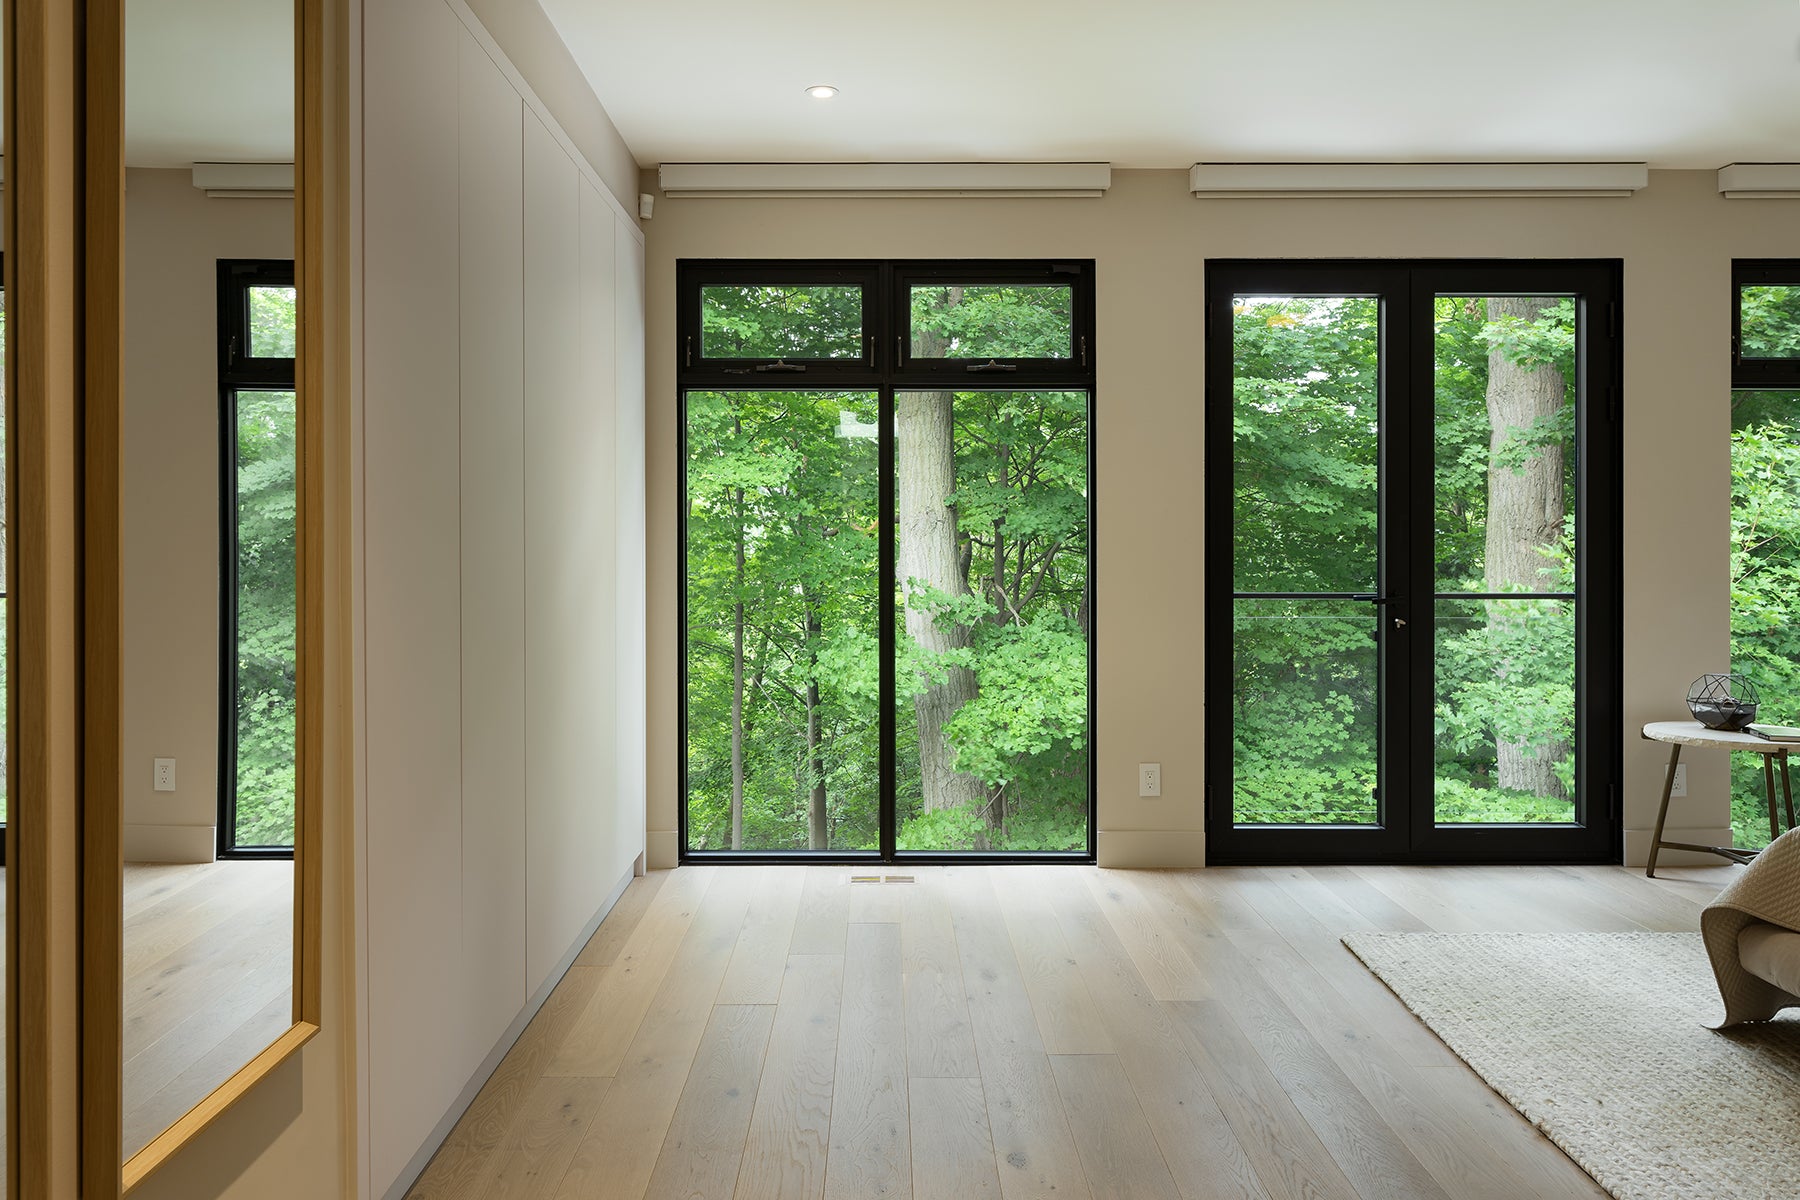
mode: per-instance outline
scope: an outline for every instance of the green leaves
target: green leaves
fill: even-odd
[[[235,783],[236,843],[245,846],[293,844],[297,604],[296,585],[295,396],[291,391],[239,391],[235,397],[238,469],[236,480],[237,601],[236,672],[237,773]],[[252,319],[257,319],[256,293],[279,294],[283,289],[253,289]],[[292,321],[291,290],[287,290],[286,320]]]

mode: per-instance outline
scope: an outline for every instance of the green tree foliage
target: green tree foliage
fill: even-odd
[[[874,849],[879,840],[878,411],[874,394],[750,390],[687,394],[687,838],[694,849]],[[899,845],[911,849],[1070,849],[1087,839],[1087,399],[1084,393],[955,392],[950,445],[954,487],[938,501],[953,513],[960,574],[947,581],[895,580],[894,594],[940,628],[957,630],[954,649],[929,651],[907,635],[903,612],[896,612]],[[702,342],[710,357],[820,357],[859,352],[861,317],[857,289],[786,286],[704,289]],[[1068,356],[1068,289],[972,288],[915,291],[916,353]],[[926,812],[912,701],[955,671],[973,672],[974,689],[943,725],[938,753],[980,783],[980,802]]]
[[[1732,669],[1750,677],[1759,688],[1761,718],[1772,723],[1800,724],[1800,392],[1740,391],[1732,396],[1732,490],[1731,533]],[[1731,768],[1732,816],[1736,845],[1759,848],[1770,840],[1760,760],[1750,755],[1733,755]],[[1771,331],[1776,340],[1790,341],[1800,355],[1800,311],[1794,311],[1782,330]]]
[[[296,716],[295,699],[297,611],[295,394],[285,390],[236,392],[236,523],[237,535],[236,714],[236,843],[245,846],[292,846],[294,834]],[[250,296],[251,345],[258,356],[292,357],[296,337],[295,292],[290,288],[253,288]]]
[[[1749,358],[1800,358],[1800,286],[1745,286],[1740,289],[1740,345],[1743,356]]]

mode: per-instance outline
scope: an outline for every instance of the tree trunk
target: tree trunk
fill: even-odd
[[[743,503],[744,491],[740,488],[737,493],[736,516],[733,654],[733,694],[731,712],[731,750],[732,776],[730,809],[732,850],[742,850],[743,836],[744,770],[745,626],[745,607],[743,602],[746,568]]]
[[[915,580],[953,598],[966,595],[955,510],[945,499],[955,489],[952,394],[945,392],[904,394],[897,406],[899,547],[898,572],[906,593],[905,625],[908,634],[926,653],[938,655],[970,645],[967,627],[941,624],[915,600]],[[953,752],[942,730],[955,713],[978,693],[975,677],[966,666],[951,666],[944,680],[915,697],[924,809],[929,812],[978,802],[986,795],[981,780],[953,769]]]
[[[816,675],[816,650],[814,656],[814,677],[808,680],[805,697],[806,713],[807,758],[811,776],[808,818],[808,847],[812,850],[828,850],[827,807],[827,794],[825,782],[825,765],[822,758],[820,719],[820,695]],[[809,605],[806,614],[806,627],[809,639],[816,646],[821,630],[816,610]]]
[[[1566,381],[1555,364],[1520,365],[1495,346],[1489,353],[1486,401],[1490,420],[1490,457],[1485,552],[1487,590],[1496,592],[1545,590],[1550,562],[1541,551],[1562,538],[1565,511],[1563,452],[1555,443],[1532,450],[1519,467],[1501,461],[1509,443],[1563,407]],[[1499,786],[1547,797],[1567,798],[1552,766],[1567,754],[1566,743],[1537,744],[1501,741],[1497,744],[1497,769]],[[1492,297],[1486,302],[1489,323],[1509,318],[1527,322],[1537,320],[1556,300],[1530,297]],[[1489,605],[1489,627],[1518,618]]]
[[[906,593],[905,625],[908,635],[928,654],[938,655],[970,645],[969,629],[959,625],[940,625],[921,605],[915,606],[913,579],[955,599],[967,595],[966,563],[959,543],[957,513],[947,498],[956,490],[953,396],[950,392],[901,393],[896,404],[899,545],[897,563],[899,581]],[[978,778],[953,769],[953,752],[942,730],[961,707],[977,695],[977,680],[968,667],[952,666],[943,682],[933,685],[915,698],[924,811],[934,811],[981,803],[987,790]],[[914,341],[915,356],[942,351],[931,333],[921,332]],[[952,289],[948,303],[960,301],[960,289]]]

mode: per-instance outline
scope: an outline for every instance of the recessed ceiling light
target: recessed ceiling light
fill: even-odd
[[[825,100],[835,97],[839,91],[836,87],[828,84],[816,84],[806,88],[806,94],[815,99]]]

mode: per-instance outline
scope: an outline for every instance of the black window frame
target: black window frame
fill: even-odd
[[[885,325],[887,296],[881,286],[877,264],[822,261],[784,261],[766,264],[734,262],[709,263],[703,278],[690,279],[678,266],[678,344],[681,348],[680,369],[685,374],[727,376],[740,388],[752,379],[759,384],[794,384],[786,376],[843,381],[869,378],[878,368],[877,331]],[[710,357],[704,353],[702,288],[721,286],[763,287],[782,285],[860,286],[862,293],[861,354],[856,358],[758,357]]]
[[[1093,260],[694,260],[676,263],[676,507],[678,713],[677,717],[678,859],[681,863],[980,864],[1093,863],[1097,853],[1097,561],[1095,270]],[[895,396],[905,391],[1082,391],[1088,396],[1087,464],[1088,482],[1087,843],[1083,850],[1062,852],[901,851],[896,844],[897,735],[894,704],[896,623],[892,590],[877,583],[880,672],[878,850],[690,851],[688,821],[688,749],[687,395],[694,391],[866,391],[878,396],[878,520],[890,534],[879,539],[877,580],[893,579],[896,569]],[[1074,357],[1067,359],[997,359],[980,359],[914,359],[903,351],[910,324],[910,287],[915,283],[1067,283],[1074,287]],[[701,355],[702,289],[708,286],[860,282],[864,289],[864,358],[859,360],[715,359]],[[778,363],[802,368],[757,371]]]
[[[219,859],[254,860],[292,860],[293,846],[241,846],[236,841],[237,751],[238,524],[237,517],[237,394],[241,391],[297,391],[295,359],[250,356],[250,289],[258,287],[296,288],[295,264],[292,259],[221,259],[217,261],[220,484],[220,603],[218,761],[219,815],[216,854]]]
[[[1260,260],[1220,259],[1206,262],[1206,516],[1204,526],[1205,694],[1231,695],[1234,657],[1234,295],[1372,295],[1382,300],[1380,383],[1384,433],[1379,465],[1382,513],[1379,580],[1370,599],[1378,616],[1384,711],[1377,746],[1382,823],[1374,826],[1236,825],[1233,820],[1233,716],[1230,703],[1208,703],[1204,717],[1206,850],[1208,865],[1446,863],[1619,862],[1623,855],[1622,540],[1622,260]],[[1577,568],[1577,771],[1586,822],[1579,825],[1437,824],[1431,796],[1410,799],[1403,817],[1390,818],[1392,794],[1410,784],[1415,792],[1433,778],[1433,744],[1404,719],[1387,715],[1433,695],[1434,655],[1416,648],[1395,651],[1386,632],[1395,618],[1435,632],[1433,487],[1392,486],[1396,473],[1434,460],[1434,420],[1392,422],[1394,398],[1431,405],[1435,396],[1431,300],[1437,295],[1570,295],[1582,296],[1584,330],[1576,450],[1582,473],[1576,515],[1581,556]]]
[[[1019,386],[1018,380],[1029,378],[1064,378],[1087,370],[1094,323],[1094,298],[1092,286],[1080,286],[1078,281],[1091,281],[1091,270],[1081,262],[1039,262],[1029,263],[988,262],[965,265],[952,263],[897,264],[893,272],[892,312],[896,314],[894,351],[898,370],[910,376],[937,381],[941,387],[944,379],[990,378],[992,383]],[[916,286],[959,285],[971,286],[1069,286],[1072,292],[1071,351],[1066,358],[967,356],[914,358],[906,347],[910,336],[911,290]]]
[[[1788,358],[1764,358],[1744,357],[1741,351],[1742,289],[1747,286],[1785,286],[1800,288],[1800,259],[1733,259],[1731,269],[1731,386],[1733,390],[1781,390],[1800,389],[1800,356]]]

